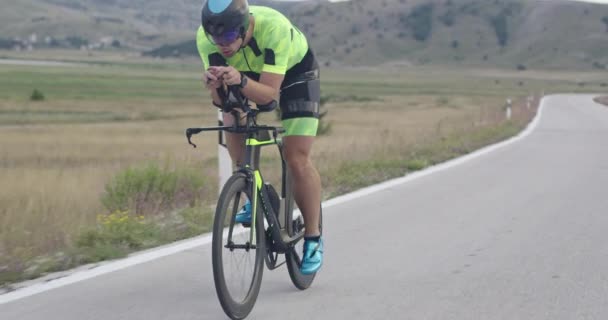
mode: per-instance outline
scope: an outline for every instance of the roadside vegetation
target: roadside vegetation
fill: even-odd
[[[198,61],[187,64],[126,64],[110,63],[64,67],[0,66],[0,222],[0,284],[9,289],[12,283],[83,264],[121,257],[137,251],[208,232],[218,191],[216,138],[214,134],[196,136],[197,149],[190,148],[183,135],[184,129],[191,126],[216,125],[216,113],[201,85]],[[516,134],[533,118],[541,93],[592,91],[608,80],[605,74],[582,74],[448,69],[427,67],[403,69],[325,69],[323,75],[323,107],[327,112],[322,121],[328,130],[316,140],[313,157],[322,177],[325,199],[430,166]],[[261,161],[270,181],[279,177],[271,174],[278,162],[278,155],[271,152]],[[511,120],[505,117],[505,100],[513,99]],[[262,115],[261,122],[276,123],[276,115]],[[587,79],[585,88],[572,79]]]

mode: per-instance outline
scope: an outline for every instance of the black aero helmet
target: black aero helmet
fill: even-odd
[[[247,0],[207,0],[203,6],[201,17],[201,22],[204,30],[208,35],[215,36],[219,36],[227,32],[238,31],[242,37],[248,28],[249,22],[249,9]]]

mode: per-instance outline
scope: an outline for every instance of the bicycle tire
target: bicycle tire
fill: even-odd
[[[242,236],[242,241],[248,241],[252,227],[239,229],[240,226],[235,223],[233,217],[240,207],[240,200],[242,193],[251,200],[251,185],[244,174],[238,173],[229,178],[221,192],[215,214],[212,239],[212,261],[215,287],[218,298],[225,313],[232,319],[244,319],[253,309],[259,293],[264,267],[265,247],[264,220],[263,216],[258,216],[255,230],[256,248],[252,249],[235,249],[231,250],[225,247],[227,239],[224,234],[227,230],[226,223],[234,229],[233,237]],[[236,285],[226,278],[232,275],[224,271],[225,265],[233,259],[232,255],[246,254],[253,250],[253,255],[251,280],[237,281],[237,285],[248,286],[248,288],[242,288],[245,292],[242,298],[236,297],[236,293],[230,287]],[[246,258],[235,261],[238,269],[252,260]],[[258,215],[262,213],[258,206]],[[236,234],[236,230],[244,234]]]
[[[291,280],[295,287],[301,290],[309,288],[314,280],[316,273],[308,275],[303,274],[300,270],[301,262],[301,251],[297,244],[299,243],[303,243],[304,239],[302,239],[285,253],[285,258],[288,271]],[[294,218],[294,201],[288,174],[287,179],[288,183],[287,196],[285,207],[285,223],[286,229],[289,235],[292,236],[298,233],[303,227],[303,221],[299,221],[298,218]],[[322,234],[322,208],[320,205],[319,228]]]

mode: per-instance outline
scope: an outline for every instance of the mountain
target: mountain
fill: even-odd
[[[300,2],[278,2],[263,0],[249,2],[274,7],[286,14],[307,35],[321,62],[326,64],[371,65],[386,63],[413,64],[452,64],[518,68],[556,68],[605,69],[608,64],[608,5],[558,0],[546,1],[532,0],[355,0],[344,2],[330,2],[323,0]],[[199,23],[201,0],[64,0],[15,0],[4,5],[0,17],[0,46],[14,46],[15,36],[22,42],[35,36],[34,48],[44,46],[72,46],[121,47],[127,50],[136,50],[162,56],[196,54],[192,41]]]

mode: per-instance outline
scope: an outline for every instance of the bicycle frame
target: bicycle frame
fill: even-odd
[[[265,217],[270,227],[273,244],[273,252],[284,253],[291,248],[293,244],[304,237],[303,231],[291,237],[280,223],[278,216],[284,214],[285,210],[291,210],[291,202],[286,200],[288,193],[287,169],[283,154],[282,141],[277,135],[284,130],[280,127],[266,126],[258,126],[255,122],[258,111],[250,110],[247,114],[246,125],[239,125],[237,120],[234,126],[229,126],[198,128],[188,128],[185,133],[191,146],[197,147],[190,139],[192,135],[203,131],[216,131],[220,130],[235,133],[246,133],[245,148],[245,160],[243,165],[234,172],[244,174],[251,183],[252,207],[252,224],[253,229],[250,235],[250,242],[255,248],[256,230],[256,224],[259,217],[258,210],[258,201],[261,201],[262,217]],[[282,175],[282,183],[279,212],[275,213],[272,207],[268,193],[264,187],[264,180],[259,168],[259,162],[262,146],[277,145],[281,157]],[[231,226],[228,236],[231,240],[233,231]],[[233,116],[238,120],[238,112],[232,111]],[[272,131],[272,136],[268,133]]]

